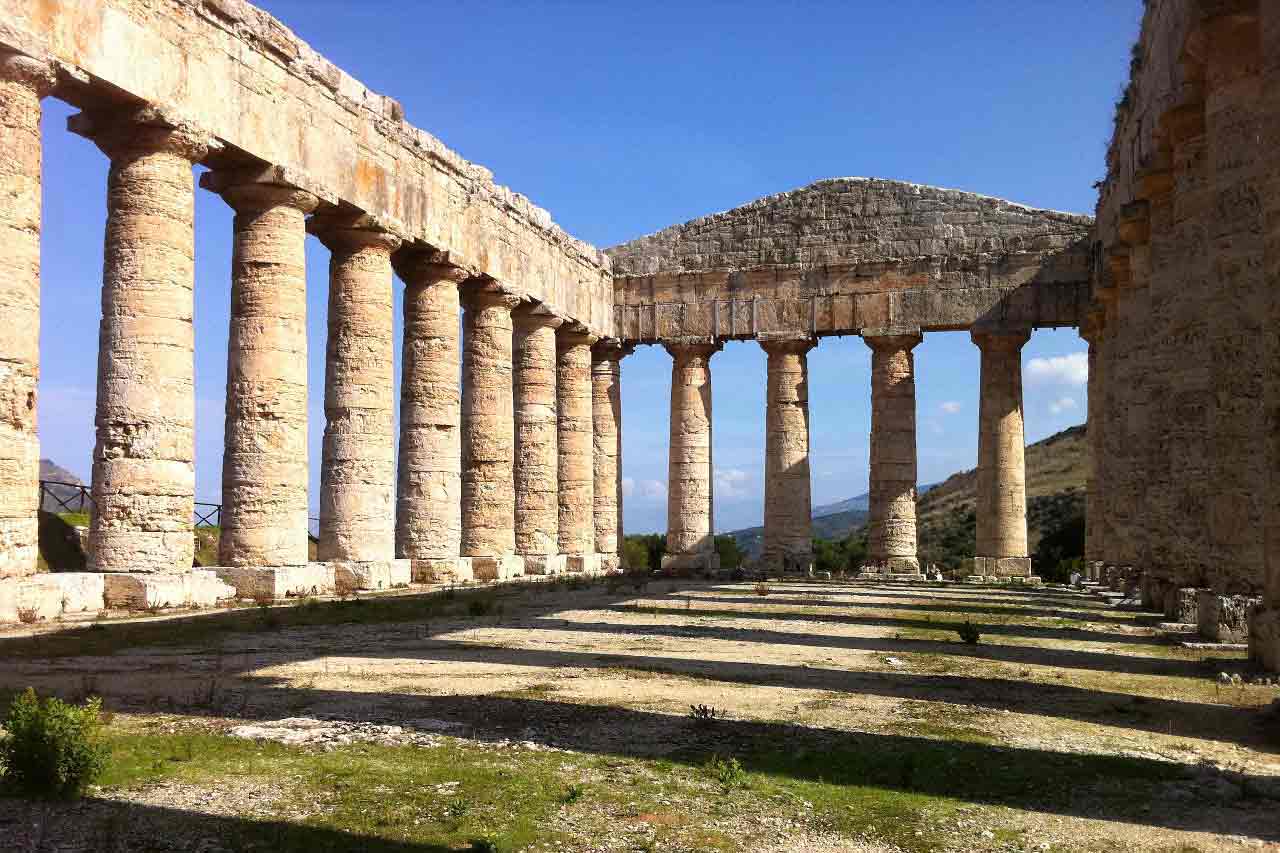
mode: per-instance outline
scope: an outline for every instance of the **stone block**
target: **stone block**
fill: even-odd
[[[1256,665],[1269,672],[1280,672],[1280,609],[1259,606],[1252,609],[1249,615],[1249,657]]]
[[[662,557],[661,567],[663,571],[697,571],[719,569],[719,555],[715,552],[706,552],[679,554],[667,554]]]
[[[376,591],[408,586],[411,582],[412,572],[411,561],[403,559],[373,561],[337,561],[331,564],[333,568],[335,588],[346,588],[355,590]]]
[[[468,558],[451,558],[447,559],[411,559],[411,578],[413,583],[432,584],[464,583],[474,580],[471,565]]]
[[[563,555],[566,573],[593,575],[601,574],[600,559],[598,554],[576,554],[574,555]]]
[[[1261,602],[1257,597],[1238,595],[1219,595],[1210,590],[1197,590],[1197,627],[1199,635],[1210,642],[1240,644],[1247,643],[1249,636],[1249,611]]]
[[[49,581],[49,575],[42,574],[28,577],[0,579],[0,623],[31,623],[55,619],[62,615],[63,593],[58,583]]]
[[[332,564],[314,562],[298,566],[270,567],[217,567],[213,569],[219,579],[234,588],[236,597],[260,600],[278,600],[290,597],[331,594],[334,589],[335,570]]]
[[[473,579],[480,581],[501,581],[525,575],[524,558],[518,555],[510,554],[505,554],[494,557],[466,557],[460,558],[459,562],[468,567]]]
[[[620,557],[616,554],[605,554],[603,553],[599,555],[600,563],[600,570],[602,574],[616,574],[622,572]]]
[[[1172,622],[1196,624],[1198,617],[1198,589],[1191,587],[1180,587],[1169,585],[1164,588],[1163,614]]]
[[[57,587],[60,593],[61,607],[62,614],[86,613],[97,613],[105,608],[105,587],[104,576],[98,573],[78,572],[53,573],[40,577],[44,583]]]
[[[524,574],[531,575],[547,576],[564,574],[568,570],[565,555],[557,554],[552,555],[544,554],[527,554],[523,556],[524,566]]]
[[[1003,578],[1014,577],[1026,577],[1031,575],[1031,562],[1029,557],[975,557],[970,561],[966,561],[966,565],[970,568],[969,574]]]
[[[133,610],[194,607],[198,608],[211,607],[235,597],[236,591],[234,587],[220,580],[212,569],[194,569],[183,573],[103,573],[105,603],[107,607]]]

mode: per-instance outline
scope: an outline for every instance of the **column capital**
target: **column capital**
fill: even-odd
[[[1087,310],[1086,315],[1079,328],[1080,337],[1093,345],[1097,344],[1106,326],[1106,308],[1100,304],[1095,303]]]
[[[188,120],[170,116],[153,107],[143,107],[108,114],[104,112],[83,112],[69,117],[67,121],[68,130],[91,139],[112,161],[160,153],[171,153],[182,157],[193,163],[198,162],[211,152],[222,147],[211,134]]]
[[[566,320],[552,312],[540,303],[526,303],[513,311],[513,321],[517,328],[526,331],[542,328],[560,329],[564,324]]]
[[[593,364],[612,363],[620,362],[624,358],[634,353],[636,344],[623,344],[618,338],[603,338],[592,345]]]
[[[356,251],[363,248],[377,248],[385,250],[389,254],[394,251],[403,243],[401,238],[379,226],[373,218],[361,213],[342,210],[328,210],[314,215],[308,220],[307,231],[318,238],[331,251]]]
[[[1019,351],[1028,341],[1030,337],[1030,330],[1024,329],[994,329],[972,328],[970,332],[972,342],[982,350],[987,351],[999,351],[1012,352]]]
[[[393,255],[392,261],[396,274],[408,285],[428,285],[449,282],[459,286],[472,277],[471,272],[448,261],[448,253],[407,243]]]
[[[712,343],[698,342],[664,342],[663,346],[672,357],[678,361],[682,359],[686,360],[696,358],[708,361],[716,353],[720,351],[723,345],[719,342]]]
[[[893,329],[867,329],[862,332],[861,336],[866,344],[874,350],[901,351],[909,351],[922,342],[923,334],[919,331],[905,331]]]
[[[757,338],[757,342],[768,355],[780,354],[795,354],[802,355],[806,353],[817,345],[817,340],[809,336],[801,337],[792,337],[764,338]]]
[[[202,175],[200,183],[203,188],[214,190],[239,214],[254,214],[280,207],[289,207],[306,215],[312,212],[320,205],[320,199],[307,191],[287,185],[252,181],[224,184],[218,190],[213,187],[214,181],[206,181],[213,173]]]
[[[23,83],[32,89],[38,97],[43,97],[51,92],[57,81],[56,70],[52,63],[9,50],[0,50],[0,81]]]
[[[497,307],[504,307],[512,312],[521,305],[524,300],[520,297],[503,291],[495,280],[484,278],[476,278],[464,282],[461,288],[461,295],[464,306],[469,309],[475,309]]]
[[[600,336],[589,333],[579,324],[570,322],[560,327],[557,332],[557,349],[561,350],[574,347],[584,346],[591,347],[600,340]]]

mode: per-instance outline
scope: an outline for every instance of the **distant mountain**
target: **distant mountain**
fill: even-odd
[[[869,492],[840,501],[814,507],[811,514],[814,519],[850,511],[858,511],[865,512],[869,510]]]

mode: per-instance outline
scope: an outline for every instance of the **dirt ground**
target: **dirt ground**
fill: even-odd
[[[183,620],[175,620],[169,642],[116,648],[109,655],[41,657],[40,644],[60,635],[17,630],[0,634],[0,689],[103,696],[113,712],[145,724],[229,732],[301,746],[339,748],[356,741],[422,746],[441,738],[475,749],[512,746],[641,761],[679,761],[697,738],[738,745],[749,770],[751,750],[770,749],[820,769],[825,750],[838,748],[887,757],[940,743],[944,761],[973,762],[978,774],[1018,773],[1006,787],[976,784],[957,771],[950,792],[911,782],[884,782],[878,765],[861,787],[896,795],[943,795],[955,804],[926,825],[943,840],[930,849],[1206,851],[1280,847],[1280,720],[1266,710],[1280,689],[1270,685],[1222,685],[1218,674],[1249,673],[1242,653],[1183,650],[1155,636],[1156,615],[1121,612],[1077,591],[825,582],[726,583],[652,580],[645,585],[511,586],[491,592],[481,605],[434,608],[417,620],[235,630],[182,643]],[[243,785],[145,784],[99,792],[100,798],[247,819],[301,819],[273,808],[278,779],[250,797]],[[777,815],[743,814],[721,818],[732,836],[740,819],[743,850],[874,851],[898,849],[872,826],[861,836],[802,814],[763,829]],[[27,826],[38,808],[93,809],[93,803],[51,808],[0,799],[0,829]],[[1108,774],[1114,760],[1151,772],[1158,782],[1130,788]],[[94,849],[25,837],[17,849]],[[977,644],[962,643],[954,628],[968,619],[982,632]],[[1078,767],[1063,789],[1041,767]],[[580,845],[574,849],[685,849],[649,841],[650,847]],[[700,704],[719,718],[702,726],[690,714]]]

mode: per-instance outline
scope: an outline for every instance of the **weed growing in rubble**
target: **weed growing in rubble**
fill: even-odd
[[[972,624],[969,620],[967,620],[956,629],[959,636],[962,641],[968,644],[976,644],[979,642],[981,635],[977,627]]]
[[[691,705],[690,717],[697,723],[701,725],[709,725],[713,723],[717,720],[724,720],[725,714],[723,710],[703,704],[696,705]]]
[[[727,792],[733,789],[747,787],[747,774],[736,757],[721,758],[718,754],[713,754],[704,765],[704,769],[710,776],[721,784]]]
[[[755,594],[761,597],[768,596],[772,591],[766,582],[760,582],[755,585],[754,590]]]

